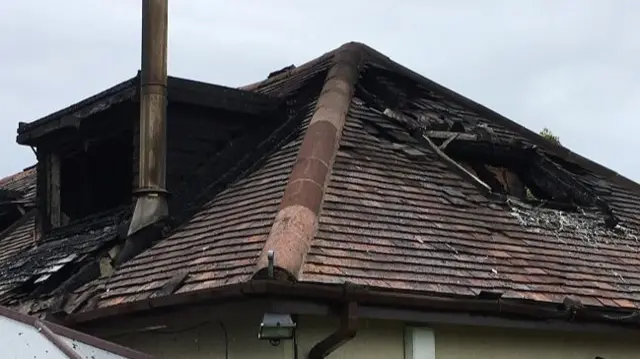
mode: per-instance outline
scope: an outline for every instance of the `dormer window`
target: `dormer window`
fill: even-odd
[[[22,124],[18,131],[18,142],[35,147],[38,159],[37,180],[37,199],[39,228],[42,232],[72,223],[77,220],[126,205],[131,205],[135,172],[134,165],[134,127],[137,111],[137,105],[131,98],[135,92],[132,80],[127,86],[119,85],[109,91],[84,101],[69,108],[29,124]]]
[[[43,232],[95,214],[133,205],[133,191],[138,182],[140,143],[140,107],[138,96],[139,77],[135,77],[76,104],[31,123],[19,125],[17,143],[34,147],[38,155],[37,186],[38,227]],[[168,93],[166,151],[166,189],[180,199],[170,202],[170,206],[190,206],[189,201],[202,192],[202,182],[191,182],[195,177],[208,184],[211,180],[207,171],[220,171],[220,166],[229,167],[237,164],[238,159],[221,154],[223,150],[234,154],[240,143],[244,146],[252,141],[252,136],[244,136],[249,125],[257,138],[264,133],[255,129],[256,124],[263,129],[277,126],[276,122],[264,121],[283,114],[280,100],[246,91],[170,77],[168,81]]]
[[[133,180],[133,167],[132,158],[133,148],[131,136],[121,135],[77,144],[78,145],[59,155],[60,175],[60,219],[62,224],[90,215],[106,211],[119,206],[130,204]]]

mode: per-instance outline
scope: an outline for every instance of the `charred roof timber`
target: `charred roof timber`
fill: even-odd
[[[117,104],[138,99],[138,86],[141,76],[137,76],[64,109],[29,123],[20,122],[18,129],[17,144],[37,146],[43,138],[64,129],[77,129],[82,126],[84,120],[95,114],[102,112]],[[169,76],[168,78],[167,93],[169,104],[179,103],[260,116],[274,112],[280,105],[281,101],[267,96],[237,89]]]

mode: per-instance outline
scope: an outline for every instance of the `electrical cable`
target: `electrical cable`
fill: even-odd
[[[220,319],[218,322],[222,330],[224,335],[225,349],[225,359],[229,359],[229,347],[228,332],[224,324]]]

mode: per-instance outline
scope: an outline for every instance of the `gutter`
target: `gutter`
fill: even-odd
[[[340,306],[350,302],[357,303],[360,307],[373,306],[389,308],[401,308],[405,310],[428,311],[442,313],[464,313],[540,321],[553,320],[580,323],[605,323],[640,329],[640,316],[637,311],[587,306],[574,299],[567,298],[563,303],[548,303],[515,299],[505,299],[498,296],[487,298],[483,296],[445,296],[429,293],[375,289],[351,284],[337,285],[329,284],[297,283],[273,280],[256,280],[223,287],[150,298],[141,301],[125,303],[78,313],[69,313],[64,320],[69,325],[80,324],[105,318],[150,310],[203,303],[221,303],[233,300],[260,297],[274,297],[295,299]]]

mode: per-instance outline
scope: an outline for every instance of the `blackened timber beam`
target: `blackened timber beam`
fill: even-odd
[[[131,98],[135,95],[135,83],[134,79],[130,79],[115,86],[66,108],[49,115],[30,123],[19,123],[16,140],[18,144],[27,145],[35,145],[35,142],[40,138],[63,128],[78,128],[80,123],[83,119],[96,113],[101,112],[115,104],[125,101]]]
[[[281,100],[253,92],[174,77],[168,77],[168,102],[173,103],[178,103],[259,116],[271,114],[278,109],[281,104]],[[20,122],[18,128],[17,143],[24,145],[37,145],[41,138],[62,129],[76,129],[80,127],[80,123],[90,116],[101,112],[119,103],[130,100],[137,100],[137,81],[139,75],[96,95],[79,102],[69,107],[30,123]]]
[[[61,224],[61,198],[60,194],[61,166],[59,155],[55,153],[51,153],[46,156],[49,163],[48,168],[47,179],[48,191],[47,189],[49,208],[49,222],[52,227],[59,227]]]
[[[439,139],[448,140],[452,138],[454,140],[465,141],[474,141],[478,140],[478,136],[476,134],[456,132],[444,131],[425,131],[424,134],[425,135],[432,139]]]
[[[272,113],[278,109],[281,101],[265,95],[233,88],[177,78],[169,77],[168,84],[168,95],[171,102],[195,105],[216,109],[246,114],[261,115]]]

